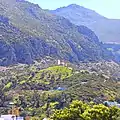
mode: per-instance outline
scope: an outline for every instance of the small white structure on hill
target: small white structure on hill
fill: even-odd
[[[42,119],[45,120],[49,120],[46,118]]]
[[[61,63],[60,59],[59,61],[58,59],[58,65],[62,64]]]
[[[66,62],[63,60],[58,60],[58,65],[67,66],[67,62]]]

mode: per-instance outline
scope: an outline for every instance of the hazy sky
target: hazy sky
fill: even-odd
[[[66,6],[70,4],[77,4],[85,7],[88,8],[92,9],[104,16],[109,18],[113,18],[120,19],[120,0],[28,0],[28,1],[39,4],[41,8],[42,7],[44,9],[55,9],[61,7]]]

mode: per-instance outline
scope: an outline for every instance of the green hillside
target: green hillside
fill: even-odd
[[[106,100],[110,100],[114,101],[119,99],[120,95],[120,92],[119,81],[117,82],[107,78],[103,75],[102,74],[92,73],[85,70],[77,70],[76,72],[75,68],[60,66],[52,66],[44,69],[38,70],[35,65],[28,66],[25,65],[21,66],[16,66],[12,67],[5,72],[0,72],[1,87],[0,92],[1,97],[0,100],[2,101],[0,105],[2,109],[0,113],[5,114],[8,109],[10,109],[8,105],[9,102],[14,102],[14,104],[22,109],[21,113],[22,117],[24,115],[37,116],[43,118],[47,115],[49,110],[49,115],[50,115],[54,112],[54,108],[59,109],[63,108],[69,104],[74,100],[80,100],[88,102],[93,101],[98,104],[98,103],[102,103]],[[5,74],[8,77],[4,77]]]

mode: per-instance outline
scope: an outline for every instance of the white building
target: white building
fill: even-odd
[[[6,120],[16,120],[16,116],[14,115],[1,115],[1,119]]]
[[[1,115],[0,120],[24,120],[24,118],[22,117],[17,117],[14,115]]]
[[[46,118],[42,119],[45,120],[49,120]]]
[[[58,65],[62,64],[61,63],[60,59],[59,61],[58,59]]]
[[[66,62],[63,60],[58,60],[58,65],[66,66],[67,68],[67,62]]]
[[[4,118],[0,118],[0,120],[4,120]]]

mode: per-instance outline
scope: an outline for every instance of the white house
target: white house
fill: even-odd
[[[14,115],[1,115],[1,119],[6,120],[16,120],[16,116]]]
[[[45,120],[49,120],[46,118],[42,119]]]
[[[24,120],[24,117],[16,117],[16,120]]]
[[[0,118],[0,120],[4,120],[4,118]]]
[[[1,115],[0,120],[24,120],[24,118],[22,117],[17,117],[14,115]]]

